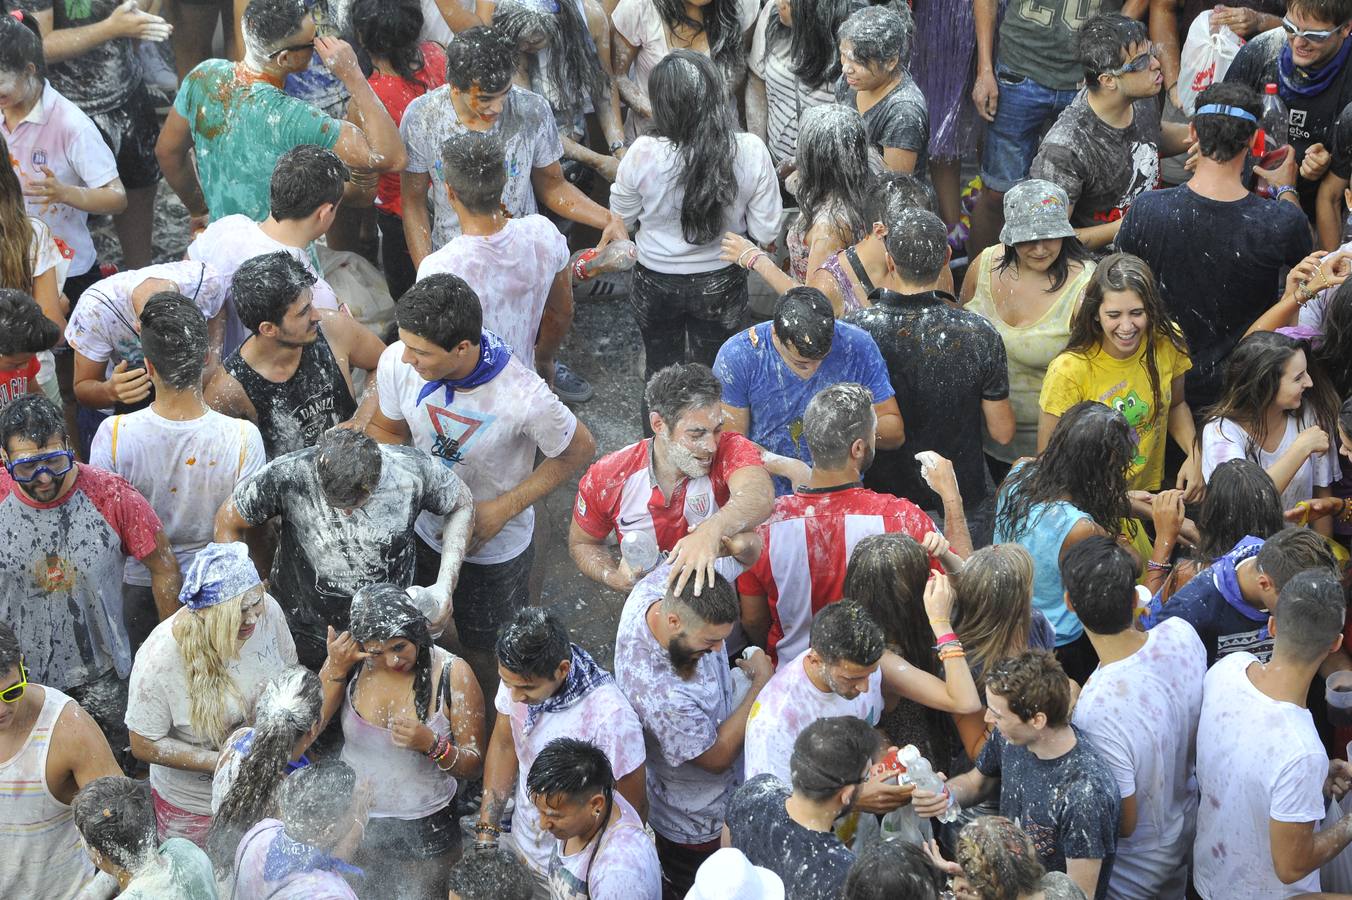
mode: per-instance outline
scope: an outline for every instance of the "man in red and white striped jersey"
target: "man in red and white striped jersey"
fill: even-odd
[[[696,576],[696,591],[712,581],[715,568],[731,581],[755,555],[750,532],[770,515],[774,501],[772,481],[762,461],[760,448],[739,434],[724,430],[724,414],[720,403],[722,385],[707,366],[685,363],[664,368],[652,376],[645,391],[653,436],[612,453],[594,463],[579,483],[568,547],[582,573],[615,590],[629,591],[644,573],[631,571],[604,543],[612,533],[621,541],[626,533],[643,530],[653,537],[659,550],[669,553],[673,581],[682,586],[690,574]]]
[[[931,475],[935,490],[943,499],[953,553],[929,516],[909,500],[864,489],[860,479],[874,458],[876,420],[871,392],[860,384],[845,382],[818,391],[805,409],[803,434],[815,464],[808,483],[777,499],[772,517],[756,530],[762,547],[759,558],[736,582],[742,598],[742,624],[751,642],[764,645],[774,660],[792,660],[806,649],[813,617],[819,610],[841,598],[848,560],[857,542],[873,533],[898,532],[911,536],[931,553],[931,568],[939,572],[944,561],[951,566],[972,551],[952,466],[944,460]]]

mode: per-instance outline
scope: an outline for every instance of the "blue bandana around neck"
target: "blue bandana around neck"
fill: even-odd
[[[1290,102],[1298,98],[1317,96],[1326,90],[1340,73],[1352,49],[1352,38],[1344,40],[1338,52],[1333,59],[1318,69],[1305,69],[1296,67],[1290,43],[1284,43],[1278,60],[1279,78],[1279,93],[1284,101]]]
[[[292,875],[318,871],[328,871],[342,874],[363,875],[363,871],[338,858],[328,854],[310,845],[298,842],[288,837],[283,828],[279,827],[267,850],[263,872],[265,880],[271,882],[281,881]]]
[[[523,731],[529,733],[539,718],[548,713],[564,710],[576,704],[594,689],[612,681],[613,676],[598,665],[584,649],[573,643],[571,647],[571,665],[564,684],[557,693],[538,704],[527,706],[527,715]]]
[[[475,388],[486,384],[502,372],[512,355],[511,349],[498,336],[484,329],[481,335],[479,360],[472,372],[464,378],[457,379],[445,378],[426,382],[417,396],[417,403],[421,404],[424,399],[435,393],[438,388],[445,388],[445,403],[449,406],[453,401],[455,390],[459,388]]]

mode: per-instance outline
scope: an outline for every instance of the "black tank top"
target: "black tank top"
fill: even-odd
[[[243,344],[224,363],[225,370],[239,382],[257,412],[259,427],[269,460],[314,445],[325,430],[352,417],[357,406],[343,373],[321,329],[314,342],[303,348],[297,371],[286,381],[279,383],[266,379],[251,367],[240,354]]]

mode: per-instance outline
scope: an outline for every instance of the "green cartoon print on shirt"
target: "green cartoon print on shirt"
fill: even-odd
[[[1141,429],[1150,421],[1150,404],[1140,397],[1135,389],[1122,396],[1112,398],[1109,405],[1124,416],[1133,429],[1137,440],[1137,451],[1132,461],[1132,467],[1142,466],[1148,461],[1140,452]]]

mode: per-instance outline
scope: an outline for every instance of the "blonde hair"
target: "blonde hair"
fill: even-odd
[[[1017,543],[1004,543],[981,548],[972,554],[956,577],[958,615],[955,626],[973,670],[979,672],[978,683],[984,683],[985,675],[994,663],[1028,649],[1032,615],[1031,603],[1034,574],[1033,559],[1025,548]]]
[[[246,594],[200,610],[184,609],[172,629],[187,677],[190,724],[197,735],[217,748],[223,744],[243,712],[243,698],[228,671],[228,666],[239,654],[238,635],[241,625]]]

